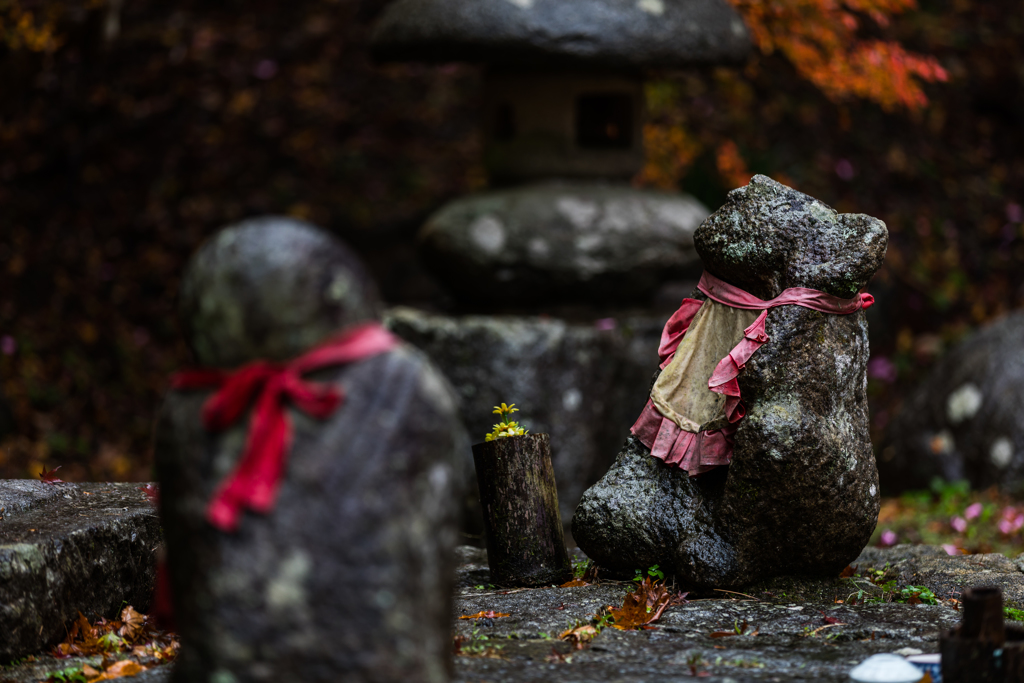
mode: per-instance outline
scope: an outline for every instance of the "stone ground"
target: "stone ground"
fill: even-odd
[[[593,682],[664,682],[692,680],[692,669],[707,681],[848,681],[848,670],[871,654],[883,652],[937,652],[938,631],[955,626],[961,615],[947,602],[933,605],[881,602],[850,606],[845,601],[862,587],[869,596],[880,596],[880,589],[862,579],[777,579],[747,588],[743,593],[692,596],[688,604],[667,609],[654,631],[603,630],[586,650],[572,652],[557,634],[609,605],[620,605],[630,582],[608,581],[580,588],[501,589],[490,586],[484,551],[463,546],[453,625],[455,633],[473,638],[474,649],[492,655],[455,657],[455,683]],[[1012,560],[998,554],[949,557],[942,549],[928,546],[898,546],[887,549],[867,548],[855,564],[862,575],[876,569],[883,572],[882,581],[894,580],[898,588],[908,585],[926,585],[942,600],[957,596],[963,588],[979,584],[1000,586],[1009,605],[1024,606],[1024,578],[1020,558]],[[0,669],[0,683],[26,683],[43,680],[47,674],[84,660],[56,660],[44,656],[35,662]],[[167,683],[171,669],[163,666],[134,678],[142,683]],[[458,617],[489,610],[512,615],[502,618],[469,620]],[[711,638],[713,632],[734,632],[739,627],[743,635]]]

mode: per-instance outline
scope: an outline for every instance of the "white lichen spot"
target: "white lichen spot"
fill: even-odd
[[[615,199],[605,203],[604,214],[598,224],[599,229],[606,232],[627,233],[649,223],[645,207],[642,203],[633,199]]]
[[[560,214],[565,218],[577,229],[589,228],[599,213],[599,207],[596,203],[579,199],[574,197],[562,197],[557,200],[556,207]]]
[[[380,589],[374,596],[374,601],[380,609],[387,610],[394,606],[395,602],[395,596],[391,591],[384,589]]]
[[[237,679],[229,670],[220,669],[213,672],[210,677],[211,683],[237,683]]]
[[[477,218],[469,227],[469,236],[474,245],[487,254],[493,256],[498,254],[504,249],[506,242],[506,235],[504,226],[495,216],[485,215]]]
[[[672,233],[684,235],[691,239],[693,233],[708,216],[709,212],[703,205],[691,198],[683,197],[669,201],[659,202],[652,207],[658,221],[670,228]]]
[[[577,388],[571,388],[564,392],[562,399],[563,408],[567,411],[572,412],[578,409],[582,402],[582,394]]]
[[[534,0],[506,0],[506,1],[523,9],[528,9],[532,7],[534,3]]]
[[[955,425],[974,417],[981,407],[983,400],[983,395],[975,384],[967,382],[949,395],[946,404],[947,416],[951,423]]]
[[[592,233],[578,236],[575,240],[576,249],[582,252],[588,252],[600,249],[605,243],[604,237],[599,234]]]
[[[438,463],[432,467],[428,475],[428,480],[435,494],[440,494],[446,491],[451,477],[450,468],[447,464]]]
[[[1012,441],[1006,437],[1000,437],[993,442],[990,448],[989,457],[993,464],[1002,469],[1008,466],[1012,459],[1014,450]]]
[[[329,301],[340,302],[344,300],[351,287],[351,280],[345,272],[340,270],[335,272],[326,292],[326,297]]]
[[[663,0],[639,0],[637,4],[638,8],[645,12],[658,16],[663,15],[665,8]]]
[[[546,260],[550,255],[551,250],[548,242],[544,239],[539,237],[535,237],[528,240],[527,249],[530,257],[535,260]]]
[[[308,598],[304,584],[312,569],[313,565],[312,560],[306,552],[300,549],[295,549],[281,562],[277,574],[269,583],[266,590],[266,603],[271,610],[278,611],[289,610],[305,606]]]
[[[877,494],[877,488],[873,483],[869,488],[869,494],[872,498],[873,497]]]

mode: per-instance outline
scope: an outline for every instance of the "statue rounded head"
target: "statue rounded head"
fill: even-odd
[[[728,193],[728,202],[706,219],[694,234],[695,246],[706,267],[712,274],[763,299],[775,298],[786,288],[801,287],[817,289],[842,298],[853,298],[881,265],[886,252],[888,234],[884,221],[862,214],[840,213],[816,199],[762,175],[755,175],[748,185]]]
[[[179,311],[187,339],[201,366],[231,368],[259,359],[284,361],[300,355],[322,341],[355,324],[380,318],[380,302],[376,287],[359,258],[338,239],[308,223],[285,217],[258,217],[225,227],[200,247],[186,266],[179,297]]]

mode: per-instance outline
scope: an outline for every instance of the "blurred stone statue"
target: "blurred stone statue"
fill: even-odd
[[[183,683],[237,681],[447,681],[450,667],[450,607],[463,468],[469,450],[447,383],[420,353],[396,340],[379,325],[377,290],[356,257],[337,240],[310,225],[285,218],[259,218],[224,229],[207,242],[190,261],[181,286],[180,309],[187,338],[200,368],[176,374],[158,425],[156,452],[175,617],[183,647],[173,678]]]

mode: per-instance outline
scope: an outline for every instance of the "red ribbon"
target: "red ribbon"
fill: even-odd
[[[207,520],[222,531],[235,531],[244,507],[264,514],[272,510],[282,478],[287,454],[292,438],[292,426],[284,405],[285,397],[299,409],[316,418],[325,419],[344,402],[342,387],[308,382],[300,376],[316,369],[358,361],[392,349],[399,341],[378,323],[367,323],[348,331],[293,360],[282,364],[258,360],[233,371],[210,369],[185,370],[172,377],[172,388],[178,390],[219,388],[203,405],[202,418],[204,426],[209,432],[226,430],[239,419],[255,397],[256,401],[243,453],[233,472],[221,483],[207,509]]]

